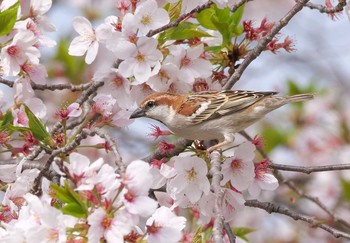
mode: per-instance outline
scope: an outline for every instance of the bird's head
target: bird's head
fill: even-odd
[[[142,117],[146,117],[154,119],[159,121],[167,125],[169,120],[176,109],[176,107],[182,99],[182,96],[180,95],[168,93],[155,93],[150,95],[144,99],[136,110],[131,114],[130,119]]]

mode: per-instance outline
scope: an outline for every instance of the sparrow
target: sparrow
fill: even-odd
[[[211,152],[233,142],[235,134],[243,130],[257,121],[268,113],[282,106],[291,102],[296,102],[309,100],[313,98],[313,94],[300,94],[286,97],[280,96],[276,96],[277,92],[260,92],[237,90],[225,90],[223,91],[208,91],[189,94],[159,93],[155,93],[150,95],[144,99],[136,110],[131,114],[130,119],[142,117],[147,117],[159,121],[168,127],[171,132],[178,136],[192,140],[209,140],[218,139],[219,143],[207,149],[207,154]]]

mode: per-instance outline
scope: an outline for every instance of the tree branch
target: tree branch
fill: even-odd
[[[31,82],[31,87],[35,90],[49,90],[53,91],[58,90],[63,90],[68,89],[73,92],[86,90],[87,89],[93,84],[93,82],[77,85],[73,85],[68,83],[66,84],[47,84],[41,85],[43,84],[37,84],[33,82]],[[0,83],[4,84],[11,88],[13,87],[14,83],[13,81],[7,80],[0,77]]]
[[[270,162],[269,165],[271,168],[280,170],[284,171],[301,172],[301,173],[310,174],[314,172],[334,171],[345,170],[350,170],[350,164],[327,165],[321,166],[311,166],[313,167],[298,166],[288,165],[278,164]]]
[[[321,13],[325,13],[330,14],[337,13],[343,11],[343,10],[347,3],[346,4],[346,0],[339,0],[337,5],[333,7],[330,7],[324,6],[320,4],[315,4],[310,2],[305,4],[305,6],[313,10],[314,9],[318,10]]]
[[[215,150],[210,154],[211,160],[211,166],[210,173],[212,176],[212,189],[215,195],[214,214],[213,237],[213,241],[216,243],[223,243],[223,230],[224,216],[222,210],[223,205],[222,207],[224,193],[224,189],[220,186],[220,182],[222,178],[221,171],[220,173],[221,167],[221,162],[220,160],[221,154],[219,151]]]
[[[328,232],[334,236],[335,238],[339,238],[341,237],[346,239],[350,239],[350,234],[340,231],[329,226],[325,224],[321,223],[322,221],[309,216],[291,210],[286,207],[278,205],[268,202],[262,202],[255,200],[248,200],[245,202],[245,206],[263,209],[264,210],[270,214],[272,213],[276,213],[285,215],[292,218],[297,221],[298,220],[300,220],[308,223],[313,227],[321,228],[322,229]]]
[[[229,78],[223,88],[225,90],[231,89],[237,81],[238,81],[245,70],[253,60],[255,60],[266,48],[266,47],[275,36],[279,33],[282,28],[286,26],[289,22],[298,12],[302,10],[304,6],[309,0],[299,0],[295,5],[279,22],[279,23],[275,25],[265,37],[260,41],[256,47],[255,47],[250,51],[249,52],[244,60],[235,71]]]

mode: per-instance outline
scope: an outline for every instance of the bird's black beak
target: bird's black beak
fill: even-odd
[[[138,118],[141,117],[145,116],[145,111],[141,108],[136,109],[134,112],[133,112],[129,118],[130,119]]]

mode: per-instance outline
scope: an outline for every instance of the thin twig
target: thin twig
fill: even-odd
[[[235,243],[236,241],[236,237],[232,230],[230,225],[228,225],[230,224],[226,222],[225,224],[224,222],[224,229],[229,239],[229,242],[231,243]]]
[[[175,27],[179,25],[181,21],[185,19],[195,13],[197,13],[205,9],[210,7],[213,3],[214,2],[210,1],[200,6],[198,6],[189,12],[181,15],[177,19],[170,23],[154,30],[150,30],[146,36],[149,37],[164,31],[173,27]]]
[[[337,13],[343,11],[343,10],[347,3],[346,4],[346,0],[339,0],[337,5],[333,7],[329,7],[319,4],[315,4],[310,2],[305,4],[305,6],[311,9],[315,9],[317,10],[321,13],[325,13],[330,14]]]
[[[223,230],[224,216],[222,210],[223,207],[222,202],[223,204],[224,189],[220,186],[220,182],[222,178],[222,175],[220,171],[221,169],[221,162],[220,160],[221,154],[219,151],[215,150],[210,154],[211,160],[211,166],[210,173],[212,176],[212,189],[215,195],[214,212],[213,238],[214,243],[223,243]]]
[[[274,174],[280,183],[282,183],[289,187],[290,189],[296,193],[299,197],[304,198],[314,203],[318,206],[325,212],[329,215],[332,220],[341,224],[350,229],[350,224],[341,218],[336,216],[331,210],[327,208],[327,206],[320,201],[319,198],[311,196],[307,194],[300,189],[291,181],[287,181],[280,172],[276,169],[274,169]],[[262,157],[271,163],[270,159],[263,149],[259,148],[257,148],[258,151]],[[248,141],[252,141],[253,140],[245,131],[241,131],[240,134],[245,137]]]
[[[321,166],[311,166],[313,167],[298,166],[288,165],[278,164],[270,162],[269,165],[271,168],[280,170],[285,171],[299,172],[307,174],[310,174],[314,172],[336,171],[343,170],[350,170],[350,164],[327,165]]]
[[[54,91],[59,90],[63,90],[67,89],[73,92],[86,90],[87,89],[92,85],[92,82],[87,83],[78,85],[68,84],[70,83],[64,84],[37,84],[33,82],[31,82],[31,87],[35,90],[49,90]],[[12,88],[14,84],[14,81],[7,80],[1,77],[0,78],[0,83],[7,85],[7,86]]]
[[[267,202],[262,202],[255,200],[248,200],[245,202],[245,206],[263,209],[264,210],[269,213],[276,213],[285,215],[294,219],[295,220],[300,220],[306,222],[312,226],[313,227],[321,228],[322,229],[328,232],[334,236],[335,238],[339,238],[341,237],[346,239],[350,239],[350,234],[343,232],[333,228],[326,224],[320,222],[323,222],[307,215],[296,212],[291,210],[286,207],[274,204],[275,203]]]
[[[92,131],[91,135],[97,134],[100,137],[106,140],[106,141],[109,145],[115,157],[116,158],[115,163],[118,169],[118,171],[122,173],[125,172],[125,166],[120,155],[116,142],[111,139],[109,135],[100,129],[96,128]]]
[[[235,71],[229,78],[223,88],[223,89],[227,90],[232,88],[237,81],[238,81],[245,70],[253,60],[255,60],[266,48],[266,47],[275,36],[279,33],[282,28],[286,26],[289,22],[298,12],[302,10],[304,6],[309,0],[302,0],[297,2],[294,6],[270,31],[266,36],[262,38],[260,42],[250,51],[249,52],[244,60]]]

